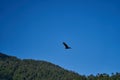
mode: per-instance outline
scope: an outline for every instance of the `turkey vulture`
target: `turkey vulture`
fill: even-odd
[[[63,44],[65,47],[65,49],[71,49],[71,47],[69,47],[64,41]]]

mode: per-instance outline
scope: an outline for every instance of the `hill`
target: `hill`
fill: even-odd
[[[76,73],[72,71],[66,70],[57,65],[53,64],[49,62],[37,60],[27,59],[18,59],[17,57],[11,56],[1,53],[0,54],[0,80],[120,80],[120,73],[112,74],[110,77],[109,75],[104,73],[105,74],[99,74],[95,76],[91,74],[92,75],[87,76],[83,76]]]
[[[22,60],[15,57],[6,55],[7,54],[0,53],[0,80],[71,80],[76,79],[74,80],[78,80],[83,76],[81,76],[78,74],[71,71],[66,70],[62,68],[57,65],[55,65],[49,62],[44,61],[40,61],[29,59],[24,59]]]

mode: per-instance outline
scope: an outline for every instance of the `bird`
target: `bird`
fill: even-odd
[[[65,49],[71,49],[71,47],[69,47],[64,41],[63,44],[65,47]]]

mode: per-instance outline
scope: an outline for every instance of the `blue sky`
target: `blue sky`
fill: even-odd
[[[7,53],[5,54],[16,56],[19,58],[23,59],[25,58],[29,59],[30,58],[38,60],[43,60],[51,62],[60,66],[66,69],[74,71],[80,74],[85,74],[85,75],[101,73],[108,73],[108,74],[116,72],[120,72],[120,4],[119,6],[120,2],[119,0],[0,0],[0,52]],[[62,43],[63,41],[67,43],[68,45],[72,47],[73,48],[69,50],[65,50],[63,45]]]

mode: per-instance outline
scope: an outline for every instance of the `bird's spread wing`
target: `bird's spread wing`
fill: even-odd
[[[65,47],[65,49],[70,49],[72,47],[69,47],[64,41],[63,44]]]

